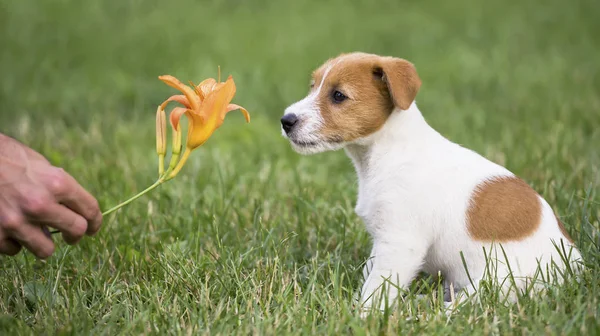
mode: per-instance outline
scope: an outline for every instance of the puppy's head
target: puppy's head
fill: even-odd
[[[339,149],[346,145],[367,137],[380,129],[391,114],[395,111],[407,110],[415,99],[421,83],[413,64],[403,59],[360,53],[349,53],[329,60],[313,72],[309,94],[303,99],[288,107],[281,120],[283,135],[287,137],[296,151],[303,154],[307,154]]]

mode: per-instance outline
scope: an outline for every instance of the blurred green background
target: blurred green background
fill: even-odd
[[[117,214],[106,218],[101,234],[72,248],[57,240],[56,256],[41,264],[29,254],[0,259],[0,330],[15,332],[138,333],[368,333],[508,332],[512,330],[574,334],[598,330],[599,234],[597,190],[600,176],[600,3],[596,1],[391,1],[198,1],[0,0],[0,130],[37,150],[78,179],[106,209],[152,183],[156,177],[154,122],[156,105],[175,92],[156,78],[168,73],[188,82],[216,76],[217,66],[234,77],[238,88],[234,102],[249,109],[253,122],[245,124],[239,111],[231,113],[220,130],[198,151],[177,178]],[[399,308],[399,318],[360,320],[352,309],[352,292],[360,283],[360,265],[368,255],[370,242],[359,219],[353,214],[356,186],[354,171],[342,151],[302,157],[294,153],[280,133],[279,119],[285,107],[307,94],[310,72],[327,59],[354,50],[406,58],[415,64],[424,83],[416,101],[430,124],[453,141],[473,149],[522,176],[552,204],[592,266],[583,282],[542,302],[530,302],[518,309],[472,306],[449,325],[441,319],[411,323],[404,319],[410,312]]]

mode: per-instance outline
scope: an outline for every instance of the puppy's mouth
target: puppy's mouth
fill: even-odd
[[[290,136],[289,140],[291,144],[293,149],[297,152],[301,154],[312,154],[341,149],[345,145],[344,141],[340,138],[335,137],[331,137],[316,139],[315,138],[309,139],[298,139]]]
[[[287,138],[295,151],[301,154],[310,154],[317,153],[329,150],[336,150],[342,148],[345,143],[343,137],[338,135],[329,136],[325,136],[313,130],[309,131],[308,130],[296,129],[290,132],[287,132],[282,129],[283,136]]]
[[[334,145],[336,144],[340,144],[344,142],[341,136],[333,136],[322,139],[317,140],[319,141],[311,140],[306,140],[298,139],[292,136],[293,137],[289,137],[289,140],[295,145],[299,147],[312,147],[321,145],[326,144],[330,144]]]
[[[311,141],[306,141],[298,140],[290,138],[290,141],[295,145],[301,147],[313,147],[318,145],[322,143],[321,142]]]

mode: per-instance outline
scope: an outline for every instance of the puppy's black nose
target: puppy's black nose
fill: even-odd
[[[281,119],[282,128],[283,128],[286,133],[289,133],[292,129],[294,125],[298,122],[298,120],[297,116],[293,113],[289,113],[284,115]]]

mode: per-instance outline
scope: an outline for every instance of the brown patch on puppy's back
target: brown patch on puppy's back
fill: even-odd
[[[469,234],[473,239],[481,241],[492,241],[501,242],[521,240],[533,234],[540,225],[542,207],[537,193],[525,182],[517,177],[506,176],[493,178],[478,185],[470,200],[470,205],[467,212],[467,227]]]

